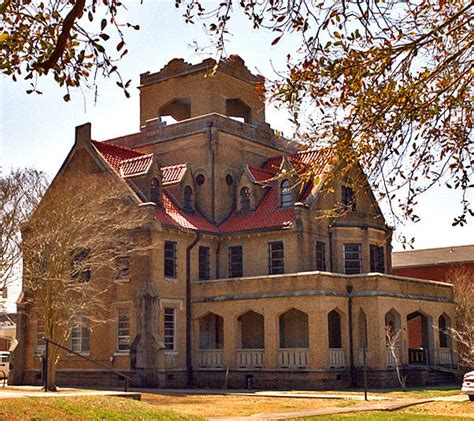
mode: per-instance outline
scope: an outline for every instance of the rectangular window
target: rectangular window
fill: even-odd
[[[35,353],[40,354],[41,354],[45,351],[46,345],[46,344],[43,338],[45,336],[46,332],[44,320],[41,318],[37,318],[36,331],[35,352]]]
[[[128,353],[130,349],[130,323],[129,310],[126,308],[117,308],[117,353]]]
[[[243,277],[243,251],[242,246],[233,246],[229,248],[229,252],[228,269],[229,277]]]
[[[342,204],[348,209],[352,211],[356,211],[356,203],[353,189],[349,187],[345,186],[342,186]]]
[[[164,276],[168,278],[177,278],[177,243],[172,241],[165,241],[164,246]]]
[[[385,272],[384,257],[384,248],[371,244],[370,247],[370,268],[371,272],[376,272],[383,273]]]
[[[172,351],[176,350],[176,308],[164,308],[164,340],[165,350]]]
[[[199,280],[209,280],[210,278],[210,247],[200,246],[199,249]]]
[[[71,343],[71,349],[76,352],[81,353],[90,353],[90,326],[88,318],[82,313],[79,313],[75,318],[72,323],[71,335],[70,339]]]
[[[353,243],[344,244],[344,274],[361,274],[361,261],[362,263],[361,254],[361,244]]]
[[[87,261],[90,253],[90,248],[83,248],[85,249],[76,250],[71,253],[71,266],[70,271],[72,280],[78,282],[89,282],[91,275],[91,270],[90,266]]]
[[[116,278],[118,280],[122,280],[129,279],[130,265],[130,257],[128,256],[119,256],[115,258]]]
[[[284,274],[284,246],[282,241],[278,241],[276,242],[272,242],[268,243],[268,274]]]
[[[321,271],[326,271],[326,256],[325,243],[317,240],[316,245],[316,270]]]

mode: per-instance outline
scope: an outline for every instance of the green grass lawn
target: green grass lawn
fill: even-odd
[[[202,420],[202,418],[185,415],[169,410],[163,410],[156,406],[151,404],[135,400],[115,397],[71,397],[67,398],[29,398],[7,399],[0,401],[0,419],[4,420],[23,419],[46,420],[110,420],[115,421],[124,420]]]

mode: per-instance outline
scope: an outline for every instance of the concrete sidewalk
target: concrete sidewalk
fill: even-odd
[[[411,406],[430,402],[434,399],[400,399],[396,400],[387,400],[382,402],[370,403],[363,403],[355,406],[341,407],[335,407],[287,411],[285,412],[257,414],[251,416],[243,417],[213,417],[207,419],[210,421],[240,421],[263,420],[283,420],[300,418],[314,416],[333,415],[349,413],[354,413],[372,411],[393,411],[405,408]]]
[[[330,394],[322,392],[298,391],[259,391],[237,390],[211,389],[154,389],[132,388],[131,390],[143,393],[178,395],[207,395],[230,396],[246,396],[280,398],[297,398],[332,399],[350,399],[360,401],[364,401],[364,394],[357,394],[344,393],[338,394]],[[394,398],[368,393],[368,401],[394,400]]]
[[[58,388],[58,392],[45,392],[38,386],[12,386],[4,388],[0,388],[0,399],[9,399],[29,397],[43,398],[56,397],[87,396],[111,396],[129,398],[137,400],[141,400],[141,393],[135,392],[127,392],[112,390],[77,389],[73,388]]]

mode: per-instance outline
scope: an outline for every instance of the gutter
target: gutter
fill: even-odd
[[[193,241],[187,246],[186,251],[186,361],[187,383],[188,387],[192,385],[193,381],[192,352],[191,331],[192,330],[191,307],[191,251],[194,247],[200,240],[200,234],[196,231],[196,235]]]

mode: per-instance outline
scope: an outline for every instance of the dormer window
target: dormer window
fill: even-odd
[[[355,199],[354,190],[351,188],[346,186],[342,186],[342,203],[348,210],[355,211],[356,209],[356,203]]]
[[[150,201],[156,203],[154,204],[159,204],[160,200],[160,184],[158,179],[154,177],[151,181],[150,186]]]
[[[291,189],[289,180],[284,180],[281,182],[280,189],[280,206],[283,208],[290,207],[293,203],[293,201]]]
[[[190,186],[186,186],[184,190],[184,196],[183,205],[184,211],[188,213],[192,213],[193,211],[193,192],[191,187]]]
[[[247,187],[243,187],[240,191],[240,208],[241,212],[249,212],[250,210],[250,189]]]

